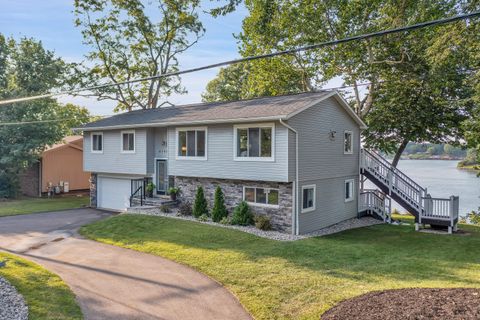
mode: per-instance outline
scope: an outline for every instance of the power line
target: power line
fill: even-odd
[[[359,40],[363,40],[386,35],[403,32],[444,24],[476,17],[480,15],[480,11],[476,11],[471,13],[440,19],[420,23],[408,26],[396,28],[370,33],[358,35],[341,39],[328,41],[312,45],[260,55],[231,60],[199,67],[162,74],[119,82],[109,83],[88,87],[70,90],[54,93],[48,93],[40,95],[11,99],[0,101],[0,105],[3,105],[18,102],[22,102],[63,95],[73,95],[80,92],[86,91],[90,91],[107,87],[117,86],[169,77],[201,71],[239,63],[274,57],[284,55],[311,50],[329,46],[336,45]]]
[[[58,122],[63,121],[78,120],[78,118],[62,118],[60,119],[55,119],[37,120],[27,121],[7,122],[0,122],[0,126],[10,126],[19,125],[30,124],[45,123]],[[92,116],[95,117],[99,117],[104,118],[109,116]]]

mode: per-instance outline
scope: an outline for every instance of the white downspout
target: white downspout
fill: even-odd
[[[299,234],[299,229],[298,208],[298,181],[299,173],[298,175],[299,170],[298,161],[298,152],[299,148],[298,143],[298,134],[297,130],[296,130],[287,124],[281,119],[278,121],[285,127],[295,133],[295,179],[293,188],[295,193],[293,209],[292,224],[292,232],[295,236]]]

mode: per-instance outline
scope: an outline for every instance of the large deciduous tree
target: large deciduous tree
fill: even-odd
[[[204,33],[204,29],[198,17],[199,0],[155,0],[151,1],[131,0],[75,0],[76,25],[81,28],[85,43],[93,48],[86,58],[93,67],[86,71],[84,85],[94,86],[107,82],[116,83],[178,71],[178,57],[195,44]],[[146,109],[158,107],[161,101],[173,93],[185,93],[178,77],[168,77],[92,90],[91,94],[101,100],[114,100],[117,104],[116,111],[140,108]]]
[[[18,174],[26,167],[36,160],[46,146],[60,141],[65,135],[70,133],[72,127],[89,121],[89,114],[87,110],[70,104],[63,106],[53,99],[42,99],[0,106],[0,198],[16,196],[18,188]],[[21,96],[41,94],[62,86],[68,66],[60,59],[56,58],[53,52],[45,50],[40,42],[30,39],[24,38],[18,41],[7,39],[0,34],[0,99],[4,99]]]
[[[263,80],[278,77],[278,73],[288,69],[304,77],[307,90],[336,77],[342,77],[346,85],[352,86],[352,92],[347,96],[355,112],[372,127],[366,134],[367,145],[395,154],[395,165],[403,149],[409,141],[428,141],[437,142],[461,138],[459,124],[468,115],[472,104],[455,102],[459,99],[468,99],[472,89],[467,82],[472,65],[466,57],[468,50],[448,40],[457,40],[472,27],[473,22],[462,21],[443,27],[433,27],[409,33],[402,33],[326,47],[305,53],[290,55],[291,61],[283,66],[283,70],[257,68],[252,65],[247,76],[252,88],[270,86],[274,88],[276,83]],[[398,27],[454,15],[472,10],[471,2],[450,0],[423,1],[401,0],[344,1],[282,0],[277,1],[247,0],[246,5],[249,12],[243,23],[243,29],[240,35],[240,53],[244,56],[267,53]],[[215,14],[221,14],[230,11],[237,1],[233,0]],[[363,91],[361,83],[368,83]]]

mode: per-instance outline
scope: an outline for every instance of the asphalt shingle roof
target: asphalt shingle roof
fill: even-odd
[[[285,118],[315,103],[324,99],[333,93],[330,91],[313,92],[273,97],[265,97],[247,100],[227,102],[203,103],[159,108],[146,110],[138,110],[120,114],[89,123],[79,129],[87,131],[97,129],[102,129],[126,127],[136,127],[158,125],[165,125],[207,123],[218,123],[227,122],[230,120],[242,120],[246,121],[253,120],[276,119]]]

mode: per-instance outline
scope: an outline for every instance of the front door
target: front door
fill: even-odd
[[[157,159],[156,162],[156,182],[157,194],[166,194],[168,186],[167,164],[167,160],[161,160]]]

